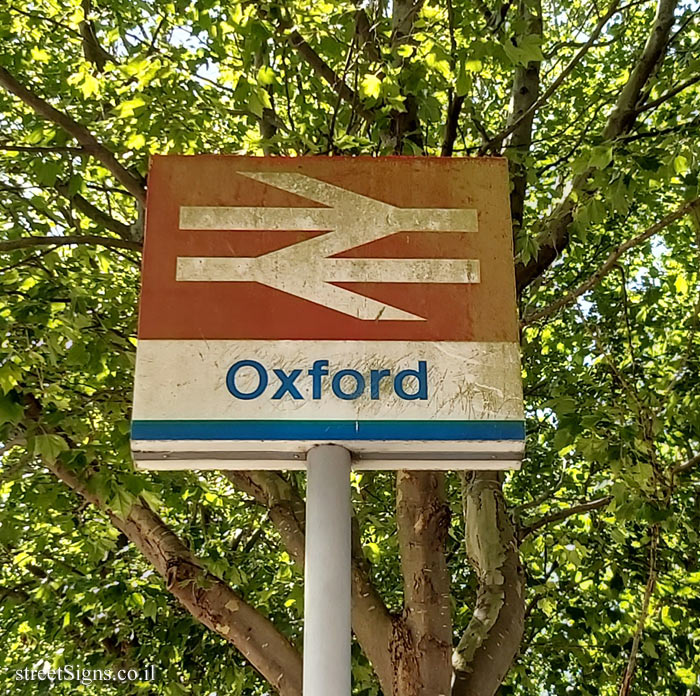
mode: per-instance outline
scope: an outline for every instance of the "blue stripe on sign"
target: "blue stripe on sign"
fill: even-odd
[[[372,441],[376,440],[413,441],[523,440],[525,436],[525,421],[356,421],[346,420],[324,421],[299,420],[295,421],[250,420],[137,420],[132,422],[132,440],[245,440],[298,441],[317,440]]]

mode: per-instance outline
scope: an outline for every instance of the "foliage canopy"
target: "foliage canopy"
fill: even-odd
[[[199,0],[18,0],[0,7],[0,332],[0,442],[4,442],[0,480],[1,685],[7,694],[43,693],[45,684],[15,680],[15,670],[44,664],[100,668],[156,664],[157,680],[151,684],[56,683],[56,694],[300,694],[304,477],[270,474],[134,473],[129,456],[129,417],[144,194],[150,153],[504,155],[509,158],[529,443],[522,470],[505,475],[355,474],[354,694],[394,696],[501,694],[700,694],[700,496],[699,310],[700,30],[696,0],[614,0],[608,5],[572,0],[408,0],[259,2]],[[416,620],[427,568],[435,589],[448,588],[450,603],[430,602],[425,621]]]

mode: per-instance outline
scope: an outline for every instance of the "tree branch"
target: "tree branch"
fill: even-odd
[[[521,323],[522,327],[550,317],[596,285],[613,270],[619,259],[629,250],[640,245],[659,232],[674,222],[680,219],[696,208],[700,209],[700,196],[681,206],[658,222],[648,228],[643,232],[617,247],[608,257],[599,269],[573,290],[543,309],[526,314]]]
[[[370,63],[379,63],[382,59],[381,51],[378,44],[376,29],[376,25],[372,24],[365,9],[359,6],[355,11],[355,38],[357,42],[358,49],[364,53]]]
[[[603,140],[612,141],[630,131],[635,121],[639,101],[642,97],[642,91],[653,71],[662,62],[674,19],[674,13],[678,0],[658,0],[656,15],[647,40],[641,54],[619,96],[602,133]],[[569,243],[569,232],[577,202],[576,198],[583,190],[594,169],[589,167],[571,182],[568,192],[555,208],[537,238],[539,250],[536,256],[526,263],[516,263],[516,284],[520,293],[538,277],[545,272]]]
[[[291,643],[274,627],[273,623],[248,604],[220,579],[204,569],[203,564],[160,518],[142,501],[132,505],[127,515],[123,519],[110,511],[102,500],[69,468],[57,460],[52,462],[44,462],[47,468],[81,497],[106,513],[114,526],[124,533],[152,564],[165,581],[168,590],[196,619],[234,645],[260,674],[283,696],[301,696],[301,656]]]
[[[260,116],[256,116],[263,141],[262,146],[263,154],[267,156],[275,153],[270,142],[276,135],[278,129],[274,122],[279,120],[274,109],[273,94],[269,86],[266,89],[270,99],[271,108],[264,107]],[[263,66],[267,66],[267,56],[264,44],[262,44],[256,52],[254,59],[255,63],[255,67],[259,69]]]
[[[313,48],[293,26],[290,20],[282,20],[279,24],[283,37],[305,60],[316,74],[328,83],[340,98],[351,106],[354,111],[369,124],[375,120],[374,114],[370,111],[363,108],[360,104],[358,95],[347,84]]]
[[[659,538],[659,525],[653,525],[651,533],[651,542],[649,556],[649,572],[642,602],[642,606],[625,671],[619,691],[619,696],[629,696],[636,668],[639,646],[649,613],[650,602],[655,588],[658,574],[657,567],[657,553]]]
[[[448,108],[445,126],[445,133],[441,149],[441,155],[445,157],[453,156],[454,148],[454,144],[457,137],[459,120],[465,99],[465,96],[455,96],[450,102]]]
[[[579,63],[594,44],[609,20],[616,14],[636,3],[632,3],[619,8],[619,0],[613,0],[605,14],[600,18],[589,37],[576,54],[557,77],[542,94],[509,125],[483,145],[479,153],[481,155],[498,150],[505,138],[516,131],[521,124],[527,119],[531,121],[538,109],[545,104]]]
[[[85,152],[83,148],[79,147],[59,146],[30,146],[14,145],[2,143],[0,146],[0,151],[17,152],[53,153],[69,153],[78,155]]]
[[[396,46],[407,41],[412,32],[415,21],[424,4],[424,0],[395,0],[392,4],[392,46]]]
[[[509,156],[509,167],[511,187],[510,201],[513,241],[514,246],[522,228],[528,176],[528,168],[525,161],[532,145],[532,134],[535,112],[534,108],[540,87],[540,61],[530,61],[524,66],[519,66],[515,68],[511,93],[511,103],[509,119],[512,123]],[[519,12],[525,28],[526,35],[543,36],[541,1],[531,2],[527,0],[522,0],[519,4]],[[484,151],[483,145],[480,151]]]
[[[8,5],[7,8],[10,12],[15,12],[26,17],[48,23],[55,27],[60,28],[67,32],[68,34],[80,39],[81,37],[80,33],[67,24],[57,21],[52,18]]]
[[[365,654],[371,663],[386,694],[391,693],[393,672],[390,654],[388,648],[392,632],[393,620],[370,578],[359,540],[359,531],[355,519],[353,527],[352,596],[352,622],[353,630]],[[303,571],[305,550],[305,504],[297,492],[280,474],[261,471],[228,471],[223,474],[240,490],[251,496],[261,505],[267,508],[269,519],[278,531],[281,540],[292,559]]]
[[[14,251],[20,249],[31,248],[39,246],[60,246],[77,244],[98,245],[109,248],[135,250],[140,251],[142,248],[142,243],[120,239],[90,235],[66,235],[58,236],[32,236],[19,238],[14,240],[0,241],[0,253],[4,253]]]
[[[662,60],[669,40],[669,36],[675,19],[674,14],[678,0],[658,0],[657,11],[649,36],[639,59],[621,93],[614,109],[609,118],[602,135],[604,140],[611,140],[630,130],[637,115],[637,110],[643,89],[652,74]]]
[[[68,199],[75,208],[84,215],[105,228],[113,232],[123,239],[133,242],[140,243],[141,239],[136,239],[133,234],[130,226],[117,220],[100,209],[95,206],[82,196],[78,194],[70,194],[67,185],[60,184],[55,187],[61,195]]]
[[[613,500],[613,496],[607,496],[586,502],[567,508],[556,511],[524,527],[520,531],[519,538],[521,541],[534,532],[550,524],[563,521],[574,515],[583,514],[604,507]]]
[[[94,28],[94,24],[89,18],[92,10],[91,5],[91,0],[81,0],[81,5],[83,12],[83,19],[79,25],[79,29],[82,39],[82,46],[85,59],[96,67],[97,71],[102,72],[107,61],[116,62],[114,57],[102,47],[97,38]]]
[[[451,658],[456,673],[451,696],[493,696],[499,688],[519,649],[524,629],[524,576],[520,562],[515,530],[508,515],[498,472],[472,472],[462,475],[462,492],[465,527],[465,542],[468,559],[477,577],[477,595],[473,615]]]
[[[689,87],[699,82],[700,82],[700,74],[698,74],[681,83],[658,98],[645,104],[637,109],[637,114],[640,114],[649,110],[653,109],[658,106],[669,100]]]
[[[78,141],[86,152],[100,161],[113,176],[140,202],[145,205],[145,183],[141,177],[132,173],[123,166],[107,148],[103,145],[83,126],[64,113],[55,108],[36,94],[19,83],[4,67],[0,67],[0,85],[16,96],[39,115],[55,123]]]
[[[459,120],[466,95],[456,95],[450,88],[448,102],[448,106],[444,131],[443,141],[441,149],[441,155],[445,157],[452,156],[458,132]],[[451,66],[454,74],[457,70],[457,48],[455,34],[455,19],[454,8],[452,0],[447,0],[446,4],[448,20],[448,28],[450,40]]]
[[[418,113],[418,98],[409,91],[404,96],[403,110],[392,109],[390,113],[390,132],[393,139],[395,154],[403,154],[406,141],[412,142],[411,154],[416,147],[425,154],[425,144]],[[424,0],[395,0],[392,4],[392,34],[391,41],[392,49],[410,41],[414,24],[424,4]],[[410,64],[410,58],[403,58],[397,63],[400,67],[399,84],[403,88],[403,82],[406,66]]]
[[[489,8],[485,0],[476,0],[475,4],[477,8],[482,14],[486,22],[486,28],[492,31],[496,31],[500,28],[504,21],[512,4],[513,0],[506,0],[505,2],[499,3],[499,7],[495,13]]]
[[[671,471],[671,476],[673,477],[691,470],[700,464],[700,452],[685,462],[674,467]]]
[[[392,652],[395,656],[397,673],[403,672],[395,693],[409,693],[408,683],[421,683],[423,688],[415,694],[447,694],[450,688],[451,676],[450,662],[452,647],[452,634],[450,596],[450,581],[445,554],[445,543],[449,526],[450,510],[446,500],[444,474],[440,472],[398,471],[396,482],[397,497],[396,514],[404,589],[404,604],[403,621],[406,631],[399,632],[392,641]]]
[[[554,485],[543,492],[536,498],[532,500],[511,508],[511,512],[514,518],[517,520],[522,517],[523,513],[535,507],[537,507],[550,498],[561,488],[564,482],[564,473],[563,471],[558,480]]]
[[[153,33],[147,51],[147,55],[152,55],[156,49],[156,43],[159,35],[162,29],[165,25],[167,20],[167,16],[165,13],[160,20]]]

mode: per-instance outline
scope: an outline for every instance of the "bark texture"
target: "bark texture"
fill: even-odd
[[[527,183],[527,173],[529,169],[526,165],[525,160],[532,144],[532,129],[536,111],[529,110],[538,98],[540,81],[540,61],[531,61],[525,66],[518,66],[515,70],[512,88],[510,114],[507,126],[517,125],[510,136],[509,164],[512,189],[510,200],[514,242],[522,226]],[[542,13],[540,0],[534,3],[521,0],[519,4],[519,12],[529,35],[533,35],[542,38]]]
[[[463,505],[465,522],[465,541],[468,558],[477,576],[478,588],[473,616],[453,655],[455,678],[452,692],[453,696],[493,696],[497,691],[519,649],[524,627],[524,576],[520,563],[517,541],[514,528],[508,514],[498,472],[470,472],[462,476]]]
[[[281,696],[301,696],[302,663],[300,653],[275,627],[269,620],[248,604],[219,578],[210,573],[175,533],[144,503],[134,504],[125,518],[121,518],[108,510],[98,496],[90,491],[86,482],[77,474],[61,463],[54,461],[45,464],[55,475],[88,502],[105,511],[111,521],[143,554],[165,581],[167,588],[195,618],[233,644]]]
[[[612,141],[629,132],[635,123],[639,110],[647,96],[645,89],[650,78],[663,60],[673,24],[677,0],[658,0],[655,18],[646,42],[636,63],[618,97],[601,135],[603,140]],[[569,233],[578,200],[585,198],[584,194],[593,169],[588,168],[573,180],[547,221],[538,237],[539,251],[527,264],[516,264],[516,282],[519,293],[545,272],[569,243]]]
[[[450,659],[452,643],[452,631],[450,601],[450,584],[444,550],[450,516],[445,496],[444,474],[437,472],[414,472],[400,471],[397,476],[397,518],[401,563],[404,580],[404,610],[402,619],[395,622],[391,645],[394,662],[394,696],[436,696],[449,694],[451,678]]]

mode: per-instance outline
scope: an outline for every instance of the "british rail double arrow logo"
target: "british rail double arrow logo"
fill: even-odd
[[[186,282],[257,282],[362,320],[422,321],[426,318],[396,308],[334,284],[339,283],[442,283],[464,284],[480,282],[480,265],[477,259],[396,258],[336,258],[340,253],[400,232],[477,232],[477,210],[461,208],[400,208],[299,173],[259,172],[236,172],[241,175],[322,204],[327,207],[277,207],[181,206],[179,212],[179,228],[189,230],[297,230],[326,232],[320,235],[256,257],[177,257],[176,280]]]

